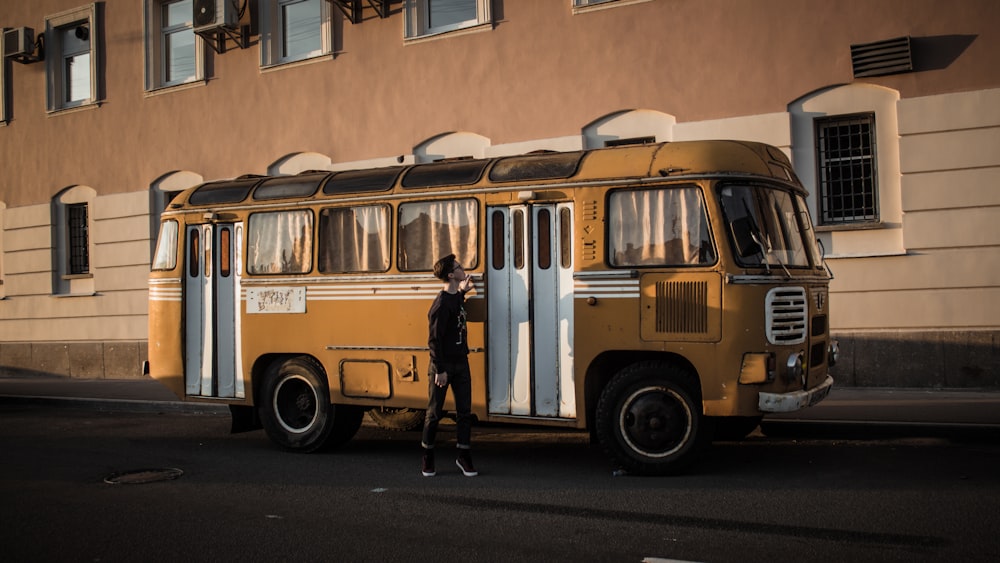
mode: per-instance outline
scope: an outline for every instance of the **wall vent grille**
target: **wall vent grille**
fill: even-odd
[[[909,72],[913,71],[911,40],[909,36],[879,41],[865,44],[851,45],[851,56],[854,78],[878,76]]]

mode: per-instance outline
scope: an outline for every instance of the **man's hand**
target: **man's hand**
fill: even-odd
[[[448,374],[445,372],[440,372],[434,375],[434,383],[439,387],[443,387],[447,386],[448,382]]]
[[[466,293],[476,288],[471,276],[469,276],[462,281],[459,286],[459,290]]]

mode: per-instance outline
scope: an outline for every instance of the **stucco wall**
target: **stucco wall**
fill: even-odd
[[[816,173],[803,157],[814,150],[799,128],[815,111],[875,106],[889,152],[880,153],[884,186],[893,186],[881,203],[886,222],[882,229],[823,231],[834,274],[831,326],[844,342],[845,359],[837,375],[852,384],[1000,385],[996,338],[1000,304],[1000,211],[1000,15],[1000,3],[989,0],[798,1],[656,0],[573,14],[570,0],[508,0],[494,2],[494,25],[484,31],[406,42],[398,3],[388,19],[378,19],[368,7],[364,23],[351,25],[334,9],[333,56],[261,71],[257,46],[210,55],[206,82],[152,93],[144,92],[142,1],[109,0],[100,4],[104,26],[103,101],[90,109],[46,113],[44,64],[8,64],[9,122],[0,127],[0,281],[0,367],[43,358],[58,373],[93,373],[90,347],[142,342],[146,335],[146,285],[156,189],[189,181],[286,170],[306,163],[338,169],[408,163],[439,154],[501,155],[543,148],[566,150],[597,146],[605,139],[649,135],[660,141],[726,137],[762,140],[788,151],[807,186]],[[92,213],[93,295],[54,296],[52,197],[78,185],[95,190]],[[916,69],[908,74],[853,80],[849,45],[911,35]],[[0,3],[0,26],[43,29],[46,16],[88,4],[77,0]],[[70,344],[81,367],[75,370],[58,358]]]

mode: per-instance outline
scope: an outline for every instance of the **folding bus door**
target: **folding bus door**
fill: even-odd
[[[185,371],[186,395],[193,396],[234,398],[245,396],[242,375],[240,341],[240,252],[242,236],[242,223],[194,225],[187,228],[185,272]]]
[[[487,270],[489,413],[499,415],[575,418],[576,414],[573,356],[572,204],[532,204],[488,208],[488,249]]]

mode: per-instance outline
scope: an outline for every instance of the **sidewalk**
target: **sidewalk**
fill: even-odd
[[[795,412],[767,416],[761,427],[768,436],[843,438],[850,439],[909,436],[952,437],[1000,441],[1000,390],[950,389],[839,388],[835,386],[828,397],[816,406]],[[153,379],[104,380],[43,376],[0,377],[0,404],[36,404],[137,412],[229,413],[226,405],[181,402],[174,394]]]
[[[76,379],[65,376],[0,376],[0,404],[35,404],[55,406],[67,406],[109,411],[148,412],[228,413],[228,406],[200,403],[189,403],[181,401],[168,389],[153,379]]]

